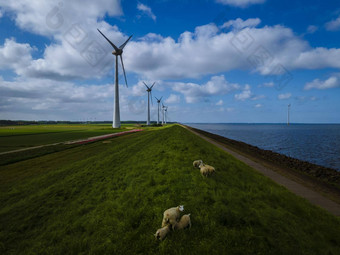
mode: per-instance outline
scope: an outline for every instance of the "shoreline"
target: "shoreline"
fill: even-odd
[[[290,157],[268,150],[264,150],[252,145],[242,142],[234,140],[218,135],[199,129],[198,129],[185,125],[185,127],[194,131],[213,140],[219,144],[260,164],[271,169],[276,172],[315,191],[320,193],[334,201],[340,204],[340,173],[334,169],[321,166],[315,164]]]

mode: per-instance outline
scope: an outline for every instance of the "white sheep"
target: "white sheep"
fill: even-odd
[[[215,172],[215,168],[209,165],[207,165],[202,162],[199,166],[201,174],[206,177],[210,175]]]
[[[195,160],[194,162],[193,160],[193,165],[195,168],[199,168],[200,164],[204,163],[203,162],[202,160]]]
[[[163,240],[170,231],[170,225],[168,225],[166,226],[161,228],[157,230],[155,234],[154,233],[155,238],[161,241]]]
[[[184,207],[183,205],[179,205],[179,206],[167,209],[168,210],[164,211],[163,216],[162,227],[163,227],[169,224],[174,228],[174,226],[178,221],[180,217],[180,212],[184,211]]]
[[[191,228],[191,225],[190,214],[186,214],[181,217],[180,221],[175,224],[174,229],[175,230],[179,230],[184,229],[188,227]]]

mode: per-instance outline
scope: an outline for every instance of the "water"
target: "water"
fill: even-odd
[[[288,126],[284,124],[187,124],[190,126],[229,138],[247,143],[258,147],[262,149],[270,150],[276,152],[295,158],[338,170],[340,172],[340,124],[292,124]]]

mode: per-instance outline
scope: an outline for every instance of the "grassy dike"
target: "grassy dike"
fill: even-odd
[[[340,220],[323,210],[311,205],[305,200],[294,195],[236,159],[179,126],[177,125],[167,128],[137,133],[111,139],[111,143],[98,142],[35,158],[0,167],[0,254],[276,254],[340,254]],[[183,203],[186,213],[191,213],[192,229],[172,233],[162,242],[156,241],[153,234],[161,226],[163,210]],[[217,173],[210,178],[203,178],[198,171],[191,166],[194,159],[201,159],[216,167]]]

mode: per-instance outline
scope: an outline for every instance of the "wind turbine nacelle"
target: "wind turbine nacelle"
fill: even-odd
[[[115,51],[116,50],[112,51],[112,54],[117,56],[122,54],[123,52],[123,50]]]

